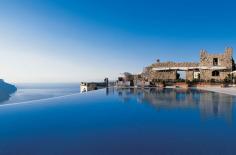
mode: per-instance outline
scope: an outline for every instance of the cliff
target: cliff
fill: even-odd
[[[10,98],[10,94],[14,93],[15,91],[16,93],[17,88],[13,85],[9,84],[5,82],[3,81],[5,80],[0,79],[0,102],[7,100]]]

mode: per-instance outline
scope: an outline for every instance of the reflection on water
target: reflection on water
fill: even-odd
[[[121,97],[124,102],[128,102],[130,100],[134,98],[136,99],[138,103],[143,103],[148,104],[155,108],[159,110],[163,108],[167,109],[178,108],[199,108],[202,118],[217,117],[221,117],[225,118],[229,123],[232,119],[233,103],[235,100],[234,96],[211,92],[203,90],[191,89],[163,89],[157,88],[141,89],[129,88],[131,89],[121,88],[111,88],[107,90],[107,94],[111,93],[114,94],[115,92]],[[116,91],[113,90],[116,89]]]
[[[235,98],[229,95],[214,93],[208,91],[172,89],[124,89],[108,88],[81,94],[79,93],[72,95],[44,100],[33,101],[21,104],[16,104],[0,106],[0,155],[33,155],[37,154],[44,155],[54,154],[59,155],[91,155],[95,154],[108,155],[154,155],[158,154],[163,155],[184,155],[197,154],[195,155],[235,154],[236,150],[235,146],[236,140],[236,120],[233,114],[236,110],[235,105]]]

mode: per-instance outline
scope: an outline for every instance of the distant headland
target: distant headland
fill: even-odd
[[[13,85],[5,82],[3,79],[0,79],[0,102],[3,101],[7,100],[9,99],[11,94],[17,91],[17,90],[16,86]]]

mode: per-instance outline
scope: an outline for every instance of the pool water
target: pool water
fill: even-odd
[[[235,105],[236,101],[235,97],[228,95],[193,89],[184,90],[180,89],[128,89],[108,88],[81,94],[79,93],[51,99],[47,99],[22,103],[14,103],[0,106],[0,155],[7,155],[79,155],[150,155],[181,154],[179,155],[200,154],[212,155],[219,154],[235,154],[236,150],[236,126]]]

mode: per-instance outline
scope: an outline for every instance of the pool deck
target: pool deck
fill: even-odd
[[[236,96],[236,86],[226,87],[225,88],[218,86],[212,86],[208,87],[198,87],[197,89],[201,90],[205,90],[214,92],[226,94]],[[118,88],[157,88],[155,87],[115,87]],[[166,86],[168,87],[164,87],[167,88],[177,88],[174,86]],[[195,88],[194,86],[193,88]]]
[[[218,87],[204,87],[202,88],[198,88],[198,89],[210,91],[215,92],[222,93],[230,95],[232,95],[236,96],[236,87],[228,87],[224,88]]]

